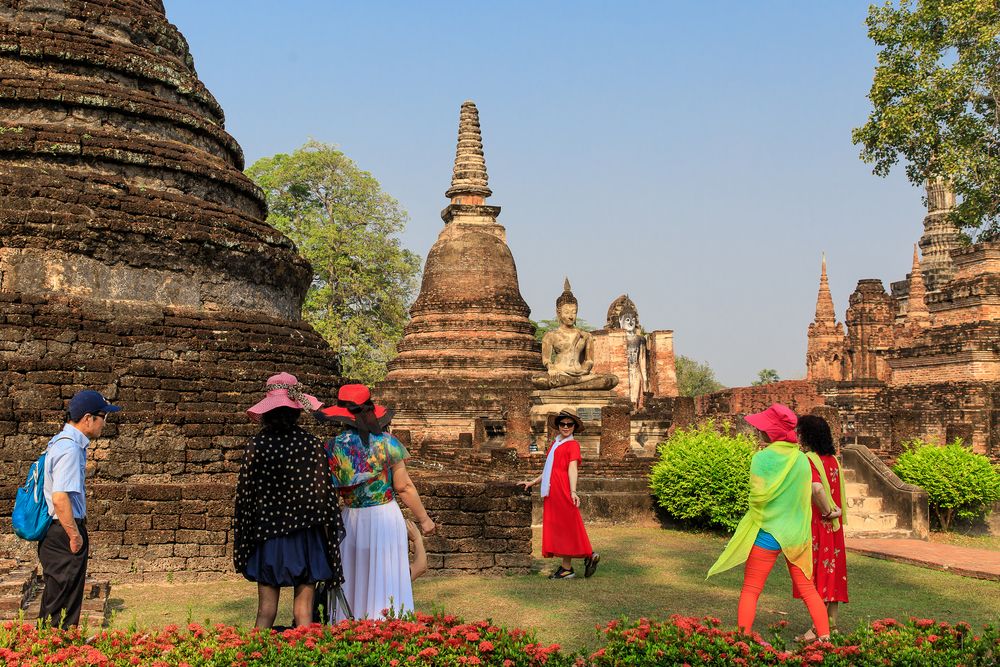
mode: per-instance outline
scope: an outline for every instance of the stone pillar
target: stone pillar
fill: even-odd
[[[594,350],[594,365],[593,372],[600,374],[613,374],[619,378],[618,384],[611,390],[615,396],[629,398],[629,388],[628,357],[627,349],[626,331],[618,329],[593,332]]]
[[[649,389],[655,397],[671,397],[678,396],[677,383],[672,330],[658,330],[647,334],[649,365],[648,373],[649,381]]]
[[[602,459],[615,461],[624,459],[630,450],[631,431],[630,414],[630,404],[616,401],[610,405],[601,408],[601,431],[599,455]]]
[[[508,404],[505,425],[505,445],[516,450],[517,454],[525,456],[529,455],[529,446],[533,438],[530,413],[531,407],[531,397],[529,392],[516,392],[511,394]]]

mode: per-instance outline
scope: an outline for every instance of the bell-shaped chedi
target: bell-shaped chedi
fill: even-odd
[[[398,346],[398,355],[389,363],[388,381],[440,378],[479,380],[524,380],[541,368],[539,348],[529,318],[530,310],[520,294],[515,261],[506,243],[505,229],[496,222],[501,207],[485,205],[485,197],[490,196],[477,109],[473,102],[465,101],[461,108],[458,144],[452,183],[446,194],[452,202],[441,212],[445,225],[427,256],[420,292],[410,311],[411,319]]]
[[[451,185],[446,194],[451,203],[441,213],[445,225],[427,256],[420,292],[410,311],[411,319],[398,346],[398,354],[390,363],[387,378],[379,387],[378,397],[396,407],[395,429],[409,431],[414,442],[455,440],[463,433],[477,433],[476,418],[502,420],[509,392],[528,391],[531,376],[542,371],[540,349],[529,318],[530,310],[520,294],[515,261],[506,242],[505,228],[496,222],[501,208],[484,202],[490,196],[478,112],[474,103],[466,100],[461,107],[455,165]]]
[[[61,422],[66,401],[78,388],[94,387],[123,408],[93,447],[88,509],[94,571],[129,573],[153,570],[231,571],[227,534],[233,485],[246,435],[253,430],[242,411],[261,396],[265,379],[277,371],[291,371],[314,393],[329,399],[338,383],[336,358],[326,343],[300,317],[300,307],[312,273],[289,240],[265,223],[266,209],[261,193],[243,174],[242,150],[225,130],[222,109],[197,76],[185,39],[167,20],[160,0],[106,0],[51,2],[0,0],[0,315],[0,435],[6,498]]]

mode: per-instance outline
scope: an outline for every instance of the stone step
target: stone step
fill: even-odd
[[[845,530],[845,535],[852,535],[862,532],[867,533],[893,530],[897,528],[898,518],[896,514],[892,513],[877,512],[865,513],[848,514],[848,523]]]
[[[867,484],[855,482],[845,482],[845,492],[848,498],[861,497],[867,497],[869,494],[869,488]]]
[[[849,515],[857,512],[870,513],[877,513],[883,511],[883,501],[881,497],[875,496],[848,496],[847,504]]]
[[[857,475],[855,470],[848,468],[843,468],[843,477],[845,483],[857,481]]]
[[[868,532],[864,531],[851,531],[849,525],[845,531],[845,537],[863,539],[867,538],[874,539],[907,539],[912,538],[912,531],[907,529],[895,528],[886,530],[872,531]]]
[[[601,522],[608,523],[630,523],[648,520],[655,520],[655,511],[652,497],[648,493],[640,494],[630,491],[622,492],[607,492],[591,493],[583,492],[581,496],[580,512],[585,523]],[[532,502],[532,525],[541,525],[543,517],[543,501],[539,495],[533,493]]]
[[[579,477],[577,489],[583,492],[623,492],[644,493],[648,495],[650,492],[647,478],[608,478],[586,477]]]

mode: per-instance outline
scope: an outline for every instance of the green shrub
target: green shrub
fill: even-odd
[[[745,434],[732,434],[730,425],[726,422],[721,433],[711,420],[688,429],[678,429],[658,450],[659,460],[653,467],[650,477],[650,487],[660,506],[672,517],[694,526],[705,527],[718,527],[733,531],[748,507],[750,459],[757,450],[756,440]]]
[[[916,439],[904,443],[904,450],[893,469],[903,481],[922,487],[927,493],[930,507],[944,532],[949,530],[955,518],[972,521],[984,518],[993,502],[1000,500],[1000,473],[985,456],[974,453],[962,445],[960,438],[945,446],[934,445]]]

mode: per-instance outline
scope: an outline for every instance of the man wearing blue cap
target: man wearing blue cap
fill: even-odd
[[[86,528],[85,470],[87,450],[90,440],[100,437],[109,413],[116,412],[122,408],[110,404],[98,391],[83,390],[76,393],[70,401],[64,427],[48,444],[44,473],[44,494],[52,522],[45,536],[39,543],[38,554],[43,570],[44,589],[38,618],[49,618],[53,626],[58,626],[64,629],[79,623],[83,598],[89,545]]]

